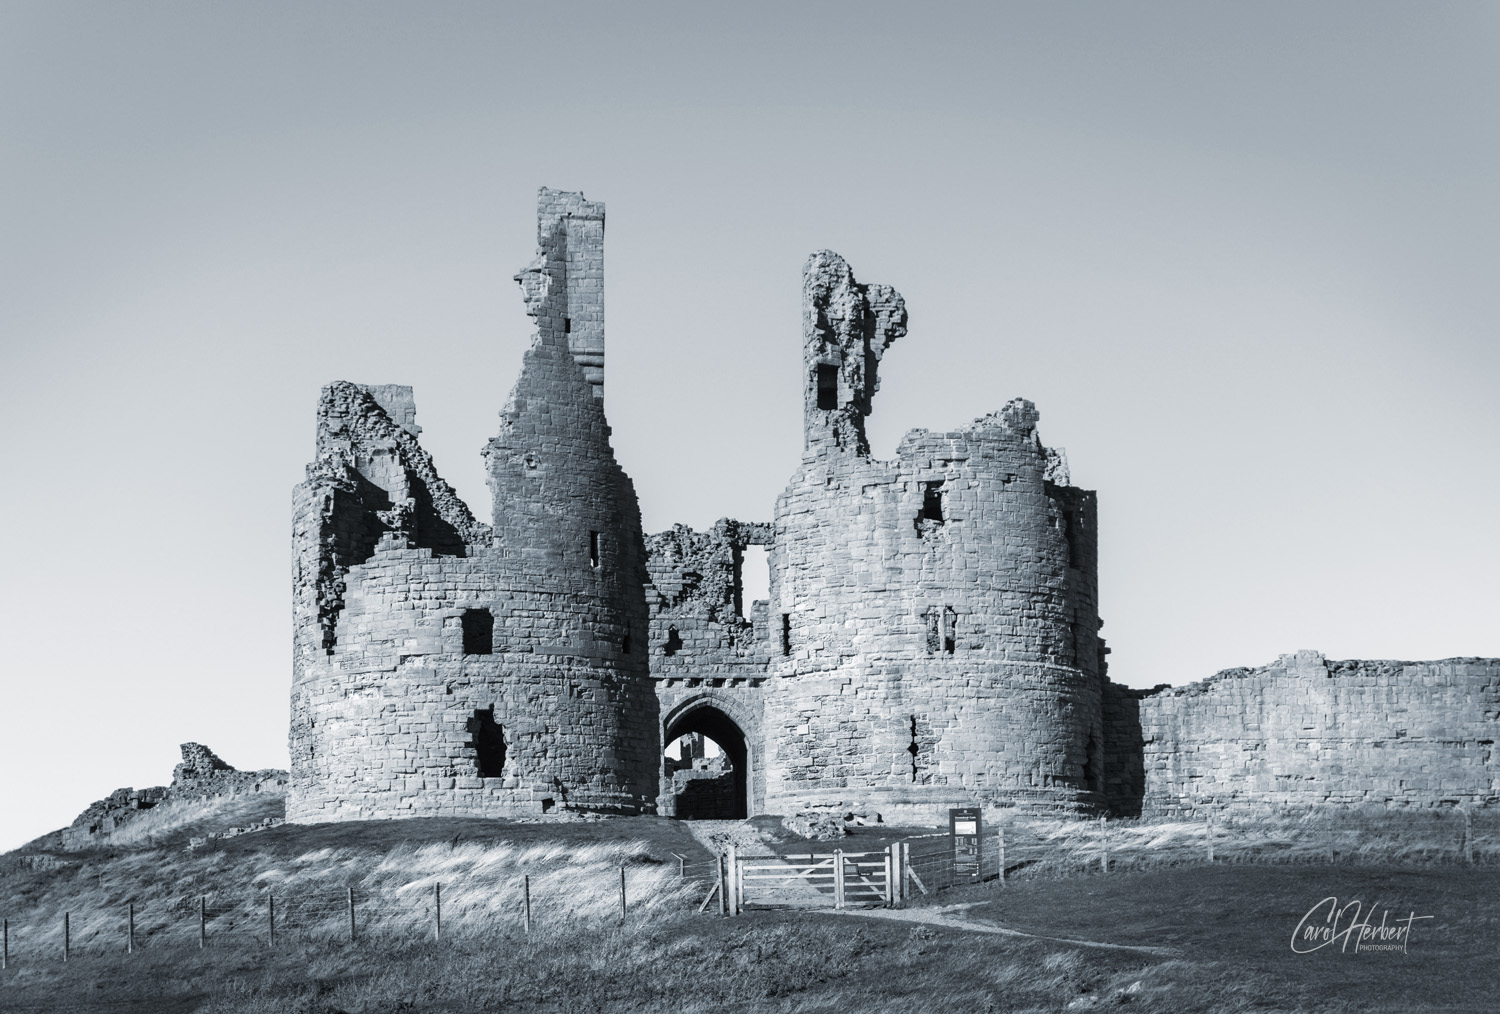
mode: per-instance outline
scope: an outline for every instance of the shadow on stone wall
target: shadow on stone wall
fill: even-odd
[[[1138,690],[1106,681],[1102,696],[1104,740],[1104,791],[1111,814],[1120,817],[1136,817],[1141,814],[1145,791],[1144,740],[1140,715],[1140,700],[1162,689]]]

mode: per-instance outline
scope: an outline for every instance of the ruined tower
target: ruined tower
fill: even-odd
[[[537,328],[495,435],[484,450],[494,508],[492,525],[481,524],[439,475],[420,444],[410,388],[336,383],[325,388],[320,402],[317,454],[295,496],[295,652],[288,817],[300,821],[419,815],[529,815],[565,808],[631,813],[648,812],[655,803],[659,757],[656,706],[640,636],[647,626],[645,554],[634,487],[615,460],[603,411],[603,206],[575,194],[542,189],[539,199],[539,255],[517,278]]]
[[[873,459],[865,431],[884,353],[907,332],[904,300],[889,286],[861,284],[839,255],[820,250],[805,265],[803,294],[804,453],[801,464],[778,500],[770,527],[726,520],[705,534],[682,529],[652,537],[653,659],[666,736],[698,731],[730,741],[746,757],[749,812],[789,813],[811,808],[879,814],[885,819],[939,819],[947,807],[966,805],[1090,808],[1102,803],[1101,642],[1096,609],[1095,495],[1071,486],[1062,455],[1040,443],[1035,406],[1022,398],[956,432],[909,431],[891,462]],[[741,553],[750,544],[770,545],[771,599],[736,614]]]

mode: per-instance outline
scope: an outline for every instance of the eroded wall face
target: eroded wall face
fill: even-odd
[[[1494,749],[1500,726],[1500,660],[1468,658],[1428,662],[1328,661],[1316,652],[1298,652],[1264,668],[1228,670],[1207,680],[1176,689],[1138,691],[1109,687],[1109,757],[1111,807],[1124,813],[1179,811],[1226,807],[1316,808],[1320,807],[1480,805],[1500,801],[1500,761]]]
[[[776,651],[768,600],[748,601],[743,576],[745,549],[751,546],[768,546],[772,538],[772,525],[722,519],[708,532],[696,532],[684,525],[647,537],[649,581],[646,594],[650,617],[649,640],[650,663],[660,707],[664,749],[695,709],[710,708],[723,714],[738,729],[748,755],[748,814],[765,813],[765,747],[761,724],[763,688]],[[657,811],[673,816],[680,780],[664,765]]]
[[[891,463],[841,453],[808,460],[778,502],[772,591],[782,628],[781,677],[767,684],[765,728],[773,775],[767,805],[790,811],[812,805],[840,805],[928,819],[952,804],[1091,806],[1102,776],[1098,622],[1095,601],[1095,508],[1092,494],[1046,480],[1046,453],[1035,437],[1035,414],[1029,403],[1019,402],[961,432],[908,434]]]
[[[823,806],[879,813],[885,819],[934,818],[953,805],[1081,807],[1102,799],[1102,741],[1094,495],[1070,486],[1057,458],[1036,437],[1036,409],[1022,399],[956,433],[908,433],[892,462],[871,459],[864,431],[884,353],[905,332],[906,312],[900,294],[886,286],[860,285],[838,255],[823,250],[809,260],[804,281],[805,449],[802,465],[777,502],[772,550],[771,675],[763,688],[768,808],[775,813]]]
[[[544,189],[538,213],[543,240],[537,261],[518,277],[539,329],[501,417],[500,432],[484,448],[495,512],[493,526],[479,525],[440,479],[418,445],[409,390],[330,385],[320,415],[319,457],[296,497],[298,667],[293,693],[291,819],[303,821],[434,814],[531,815],[557,808],[649,813],[658,790],[657,702],[648,674],[645,552],[634,488],[614,459],[602,407],[602,206]],[[589,277],[569,280],[574,264]]]

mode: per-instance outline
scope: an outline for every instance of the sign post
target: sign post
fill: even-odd
[[[950,808],[950,836],[952,852],[954,884],[982,882],[982,828],[981,811],[978,807]]]

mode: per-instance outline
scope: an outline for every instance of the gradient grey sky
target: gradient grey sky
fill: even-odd
[[[317,390],[330,379],[414,384],[425,446],[479,515],[490,509],[479,458],[530,334],[512,274],[533,256],[536,187],[578,189],[607,204],[607,412],[649,528],[766,518],[800,454],[800,266],[813,249],[840,251],[861,280],[893,284],[907,297],[912,331],[888,352],[870,429],[876,455],[889,456],[907,428],[954,428],[1021,395],[1039,404],[1043,439],[1068,450],[1076,483],[1100,492],[1102,613],[1117,681],[1182,683],[1307,647],[1338,657],[1417,659],[1500,653],[1500,407],[1500,7],[1492,3],[1023,4],[81,4],[6,2],[0,5],[0,414],[10,449],[0,520],[9,539],[0,574],[0,764],[8,789],[0,849],[62,825],[112,788],[165,783],[182,740],[202,740],[238,767],[284,766],[290,647],[289,495],[312,451]]]

